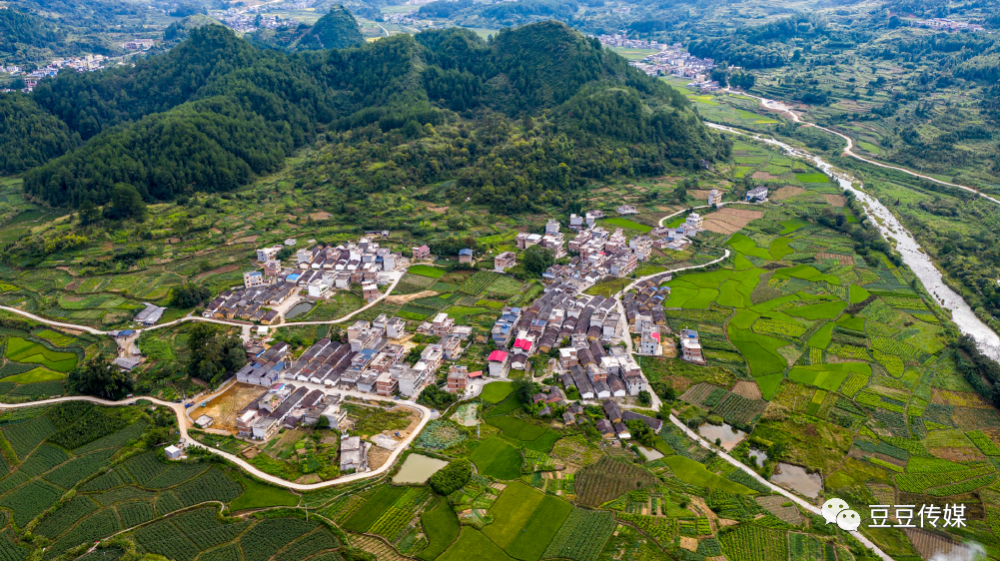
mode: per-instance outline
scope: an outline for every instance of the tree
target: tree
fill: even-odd
[[[209,298],[211,294],[208,288],[190,284],[172,289],[171,294],[170,305],[181,308],[191,308],[200,304]]]
[[[146,217],[146,205],[138,191],[133,186],[123,183],[117,183],[113,188],[109,205],[105,205],[104,214],[105,218],[116,220],[132,219],[138,222],[144,221]]]
[[[514,381],[514,391],[522,403],[529,404],[532,402],[532,397],[536,392],[536,385],[524,377]]]
[[[119,367],[111,362],[103,352],[92,358],[82,366],[78,366],[71,371],[68,378],[69,386],[80,393],[110,399],[114,399],[127,391],[131,386],[131,380],[127,374],[121,371]]]
[[[88,199],[82,202],[79,209],[79,219],[82,226],[90,225],[98,222],[101,217],[96,205]]]
[[[192,328],[188,340],[188,346],[191,356],[191,360],[187,367],[189,375],[207,382],[213,387],[245,365],[247,361],[246,354],[242,342],[238,336],[228,335],[211,325],[199,323]]]
[[[536,277],[540,277],[548,267],[552,266],[555,260],[553,254],[539,245],[535,245],[528,248],[522,255],[522,263],[526,271],[530,274]]]
[[[645,390],[639,391],[638,398],[639,404],[643,406],[649,406],[652,402],[650,393]]]
[[[330,428],[330,421],[328,417],[324,415],[320,415],[316,422],[314,426],[315,429],[325,429]]]
[[[443,410],[456,401],[457,397],[456,395],[440,389],[436,385],[432,384],[422,390],[417,399],[417,403],[425,406]]]
[[[439,494],[447,496],[461,488],[468,482],[471,477],[473,469],[471,461],[465,458],[460,458],[449,463],[446,467],[432,475],[429,482],[431,487]]]

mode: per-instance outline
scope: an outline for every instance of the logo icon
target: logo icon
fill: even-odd
[[[849,509],[849,507],[845,501],[835,498],[831,498],[824,503],[822,509],[822,514],[828,524],[833,523],[837,523],[837,515],[842,511]]]
[[[855,530],[861,525],[861,517],[858,512],[851,510],[842,510],[837,516],[837,524],[842,530],[850,532]]]
[[[822,508],[822,514],[828,524],[835,523],[843,530],[848,531],[854,531],[861,525],[861,515],[854,510],[850,510],[846,502],[840,499],[833,498],[826,501]]]

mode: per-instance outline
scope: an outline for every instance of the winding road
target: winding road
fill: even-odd
[[[157,405],[171,408],[177,416],[180,435],[187,447],[195,447],[206,450],[228,460],[254,476],[273,485],[299,491],[311,491],[378,476],[390,470],[399,456],[425,427],[431,416],[431,410],[424,406],[415,403],[398,401],[371,394],[364,394],[352,391],[342,391],[341,393],[369,400],[383,401],[413,409],[420,413],[421,418],[417,426],[392,452],[386,462],[378,468],[367,472],[359,472],[314,484],[302,484],[291,482],[263,472],[245,460],[235,455],[210,447],[188,436],[191,421],[183,404],[170,402],[146,396],[137,396],[119,401],[111,401],[88,396],[72,396],[15,404],[0,404],[0,410],[40,406],[72,401],[84,401],[106,406],[116,406],[131,405],[141,400],[148,401]],[[199,401],[208,401],[227,389],[227,384],[211,395],[199,398]]]
[[[1000,204],[1000,199],[987,195],[974,188],[942,180],[915,172],[908,169],[883,163],[866,158],[853,151],[854,145],[852,138],[839,132],[801,119],[790,107],[783,103],[742,92],[735,92],[724,90],[758,100],[763,107],[769,110],[774,111],[786,116],[794,122],[808,127],[812,127],[837,136],[846,141],[847,145],[843,153],[858,160],[884,169],[889,169],[907,174],[911,176],[926,180],[943,185],[960,189],[975,194],[996,204]]]

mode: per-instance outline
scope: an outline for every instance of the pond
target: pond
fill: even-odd
[[[740,442],[746,437],[746,433],[725,423],[721,425],[716,425],[705,423],[698,427],[698,431],[701,436],[710,442],[714,444],[717,438],[719,439],[723,448],[727,451],[731,451]]]
[[[290,309],[286,315],[285,314],[285,319],[293,319],[299,316],[304,315],[310,311],[315,305],[313,302],[303,301],[298,303]]]
[[[664,454],[654,449],[650,449],[646,447],[641,445],[637,445],[637,447],[646,457],[648,461],[652,461],[660,459],[664,457]]]
[[[755,461],[757,466],[762,466],[768,457],[766,452],[762,450],[754,448],[750,448],[748,452],[748,456]]]
[[[432,475],[446,466],[448,462],[419,454],[411,454],[406,459],[392,481],[396,484],[424,484]]]
[[[823,484],[822,477],[818,474],[809,474],[803,467],[780,462],[770,480],[774,483],[782,485],[794,490],[805,496],[812,498],[817,498],[822,490]]]

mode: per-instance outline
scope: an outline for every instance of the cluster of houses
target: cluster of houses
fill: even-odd
[[[666,323],[663,301],[669,297],[671,290],[668,286],[658,286],[660,282],[668,281],[671,277],[668,273],[657,278],[646,281],[638,285],[635,292],[629,292],[624,295],[622,301],[630,331],[640,335],[640,341],[638,354],[656,356],[662,356],[663,336],[671,333]]]
[[[343,344],[324,338],[311,345],[295,362],[279,361],[268,356],[256,357],[237,373],[237,381],[261,385],[271,385],[280,378],[288,382],[306,382],[327,387],[390,396],[398,393],[406,397],[416,396],[424,385],[434,381],[434,374],[445,361],[457,360],[462,355],[463,345],[472,334],[472,327],[458,326],[444,313],[419,327],[424,333],[440,337],[438,343],[428,345],[422,350],[420,358],[411,366],[404,361],[405,348],[394,342],[405,336],[405,321],[397,317],[388,318],[384,313],[372,321],[359,320],[347,329],[348,343]]]
[[[309,249],[299,249],[294,256],[294,265],[283,267],[277,256],[283,248],[279,245],[257,249],[257,261],[263,265],[263,271],[252,271],[244,274],[244,284],[246,288],[273,283],[292,283],[307,291],[311,298],[321,298],[326,296],[334,289],[348,289],[353,285],[361,285],[364,300],[371,301],[380,297],[378,285],[391,283],[388,273],[405,267],[401,254],[392,252],[389,248],[382,247],[370,238],[364,237],[355,242],[336,246],[318,245]]]
[[[676,43],[672,46],[667,44],[654,41],[650,41],[634,39],[629,39],[623,31],[622,33],[609,35],[605,34],[596,36],[603,46],[665,51],[682,48],[680,43]]]
[[[985,31],[984,26],[965,22],[961,22],[944,18],[930,18],[932,19],[914,21],[911,26],[918,27],[924,27],[942,31],[953,32],[981,32]]]
[[[133,51],[147,51],[156,44],[156,40],[152,39],[132,39],[121,44],[121,46],[124,50]]]
[[[658,53],[650,55],[639,61],[631,61],[631,65],[652,76],[663,76],[670,75],[688,78],[692,78],[697,82],[703,82],[715,66],[714,58],[700,58],[692,55],[678,43]]]
[[[664,421],[627,410],[623,411],[615,401],[610,399],[603,402],[602,407],[607,418],[598,420],[595,426],[605,439],[617,438],[624,440],[632,438],[626,423],[633,420],[640,421],[657,435],[662,429]]]
[[[299,292],[300,288],[293,282],[283,282],[270,285],[262,284],[251,285],[247,288],[224,291],[207,305],[201,315],[206,318],[227,319],[238,319],[256,322],[266,325],[271,325],[279,322],[281,314],[272,307],[278,306]]]
[[[262,28],[273,29],[290,26],[297,26],[299,22],[291,18],[282,19],[278,16],[261,16],[250,12],[262,11],[266,11],[266,7],[256,11],[255,7],[248,8],[248,13],[242,14],[239,13],[223,15],[222,21],[225,25],[241,33],[250,33]],[[261,18],[258,22],[258,16]]]
[[[538,245],[553,253],[556,259],[567,256],[565,248],[565,236],[560,232],[561,226],[558,220],[550,219],[546,225],[544,235],[540,234],[518,233],[516,239],[516,245],[518,249],[524,250],[534,245]]]

